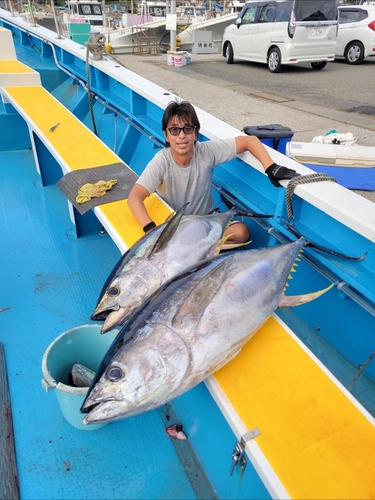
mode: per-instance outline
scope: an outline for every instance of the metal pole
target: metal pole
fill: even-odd
[[[108,16],[107,16],[105,0],[103,0],[102,4],[102,8],[103,26],[104,28],[108,28]]]
[[[36,25],[33,9],[33,5],[32,0],[28,0],[28,4],[31,17],[32,21],[32,27],[36,27]]]
[[[13,0],[8,0],[9,6],[9,8],[11,12],[11,17],[15,17],[15,15],[13,7]]]
[[[57,39],[61,39],[62,38],[61,36],[60,25],[57,18],[54,2],[54,0],[50,0],[51,2],[51,7],[54,19],[57,35]]]
[[[172,52],[176,51],[176,29],[172,30],[170,30],[170,49]],[[177,15],[176,14],[176,0],[171,0],[171,14]]]

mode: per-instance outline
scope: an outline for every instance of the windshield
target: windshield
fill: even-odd
[[[327,21],[335,21],[337,18],[337,4],[336,0],[295,0],[295,11],[296,21],[299,22],[308,21],[306,22]]]

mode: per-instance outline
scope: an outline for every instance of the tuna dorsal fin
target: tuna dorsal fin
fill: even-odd
[[[183,215],[186,207],[189,204],[187,203],[182,206],[168,222],[155,243],[149,255],[150,256],[158,252],[163,250],[169,242],[176,231]]]
[[[182,328],[188,324],[197,324],[207,307],[211,302],[218,291],[221,287],[226,275],[228,263],[231,259],[227,257],[212,270],[202,278],[192,290],[173,318],[172,323],[173,327]]]
[[[304,304],[316,299],[331,289],[334,285],[333,283],[327,287],[321,290],[314,292],[306,294],[291,296],[287,296],[282,294],[278,307],[280,308],[284,308],[296,306]]]

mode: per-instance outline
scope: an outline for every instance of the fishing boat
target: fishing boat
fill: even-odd
[[[171,46],[170,31],[167,27],[166,20],[162,18],[138,24],[134,24],[114,30],[106,30],[102,32],[106,39],[106,43],[110,45],[112,54],[121,54],[132,53],[136,51],[138,46],[146,46],[148,53],[158,53],[161,51],[165,52],[169,51]],[[216,17],[208,18],[186,14],[185,9],[177,19],[177,28],[176,32],[178,39],[178,51],[192,51],[194,43],[194,34],[196,31],[205,32],[210,34],[209,41],[213,52],[219,52],[224,31],[226,27],[234,22],[238,14],[237,12],[220,15]],[[152,52],[149,47],[153,48]]]
[[[185,27],[185,28],[178,31],[180,50],[184,51],[193,52],[195,43],[200,44],[203,49],[203,44],[199,38],[194,35],[197,32],[201,32],[204,34],[210,34],[208,38],[204,39],[209,41],[206,45],[210,45],[212,53],[220,52],[223,34],[226,27],[234,23],[238,15],[238,12],[231,12],[231,13],[220,15],[209,19],[201,20],[198,19]],[[160,47],[166,51],[170,45],[170,37],[168,33],[159,43]],[[207,47],[205,52],[208,52]]]
[[[176,96],[107,58],[86,57],[85,47],[41,27],[35,27],[5,10],[0,10],[0,103],[1,239],[2,283],[0,298],[1,445],[7,460],[3,460],[0,489],[2,498],[193,499],[307,499],[374,498],[375,392],[374,338],[375,332],[375,204],[270,148],[274,161],[293,168],[303,175],[292,190],[285,180],[279,189],[270,183],[259,163],[248,153],[216,168],[212,193],[223,210],[228,202],[264,217],[245,218],[251,230],[254,248],[262,248],[296,240],[295,231],[333,253],[306,248],[287,290],[290,296],[335,285],[317,300],[294,308],[276,310],[236,357],[197,386],[159,409],[98,428],[83,430],[70,424],[55,396],[67,383],[49,384],[41,368],[48,349],[60,336],[79,327],[95,328],[90,317],[103,284],[120,256],[144,234],[128,210],[125,192],[165,141],[160,126],[163,110]],[[104,198],[83,214],[61,184],[99,168],[100,176],[107,167],[125,176],[123,196],[106,203]],[[198,108],[202,140],[238,136],[240,132]],[[159,198],[151,194],[147,207],[157,225],[165,221],[172,210]],[[64,337],[54,363],[64,363],[63,351],[76,346],[72,338]],[[164,431],[172,425],[180,425],[187,439],[173,439]],[[61,366],[67,377],[70,366]],[[87,352],[95,348],[88,342]]]

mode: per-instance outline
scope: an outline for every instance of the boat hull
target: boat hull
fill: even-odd
[[[65,330],[87,323],[104,280],[129,244],[129,234],[140,234],[127,212],[125,200],[100,205],[79,218],[71,218],[71,208],[56,184],[72,165],[52,148],[64,126],[48,106],[49,114],[37,112],[32,121],[24,103],[1,100],[0,127],[8,133],[0,135],[1,201],[2,261],[6,263],[0,295],[2,327],[12,406],[20,490],[22,498],[257,498],[371,498],[374,459],[367,453],[373,449],[375,367],[371,364],[375,327],[375,237],[373,204],[335,183],[325,181],[298,186],[292,198],[293,224],[305,237],[335,251],[355,257],[367,255],[361,260],[347,260],[307,248],[286,294],[307,293],[334,283],[335,287],[317,301],[294,309],[278,310],[242,352],[219,373],[161,410],[111,424],[95,432],[81,432],[64,421],[55,400],[40,387],[42,355],[48,345]],[[0,10],[1,28],[11,31],[18,59],[40,74],[41,83],[56,101],[73,115],[91,138],[96,124],[95,144],[115,155],[137,175],[165,142],[160,126],[163,110],[176,96],[105,57],[96,61],[90,54],[88,68],[84,47],[40,27],[34,28]],[[224,211],[223,192],[246,210],[274,216],[267,218],[244,218],[252,233],[254,249],[296,239],[283,222],[288,218],[285,186],[274,188],[260,166],[248,154],[215,168],[213,194],[216,202]],[[238,136],[240,132],[197,108],[201,124],[200,140]],[[273,160],[308,175],[314,172],[269,147]],[[175,443],[164,431],[167,426],[181,422],[188,440]],[[73,159],[87,160],[92,152],[71,140]],[[2,76],[13,63],[3,61]],[[6,88],[2,97],[18,94]],[[48,126],[39,124],[47,114]]]

